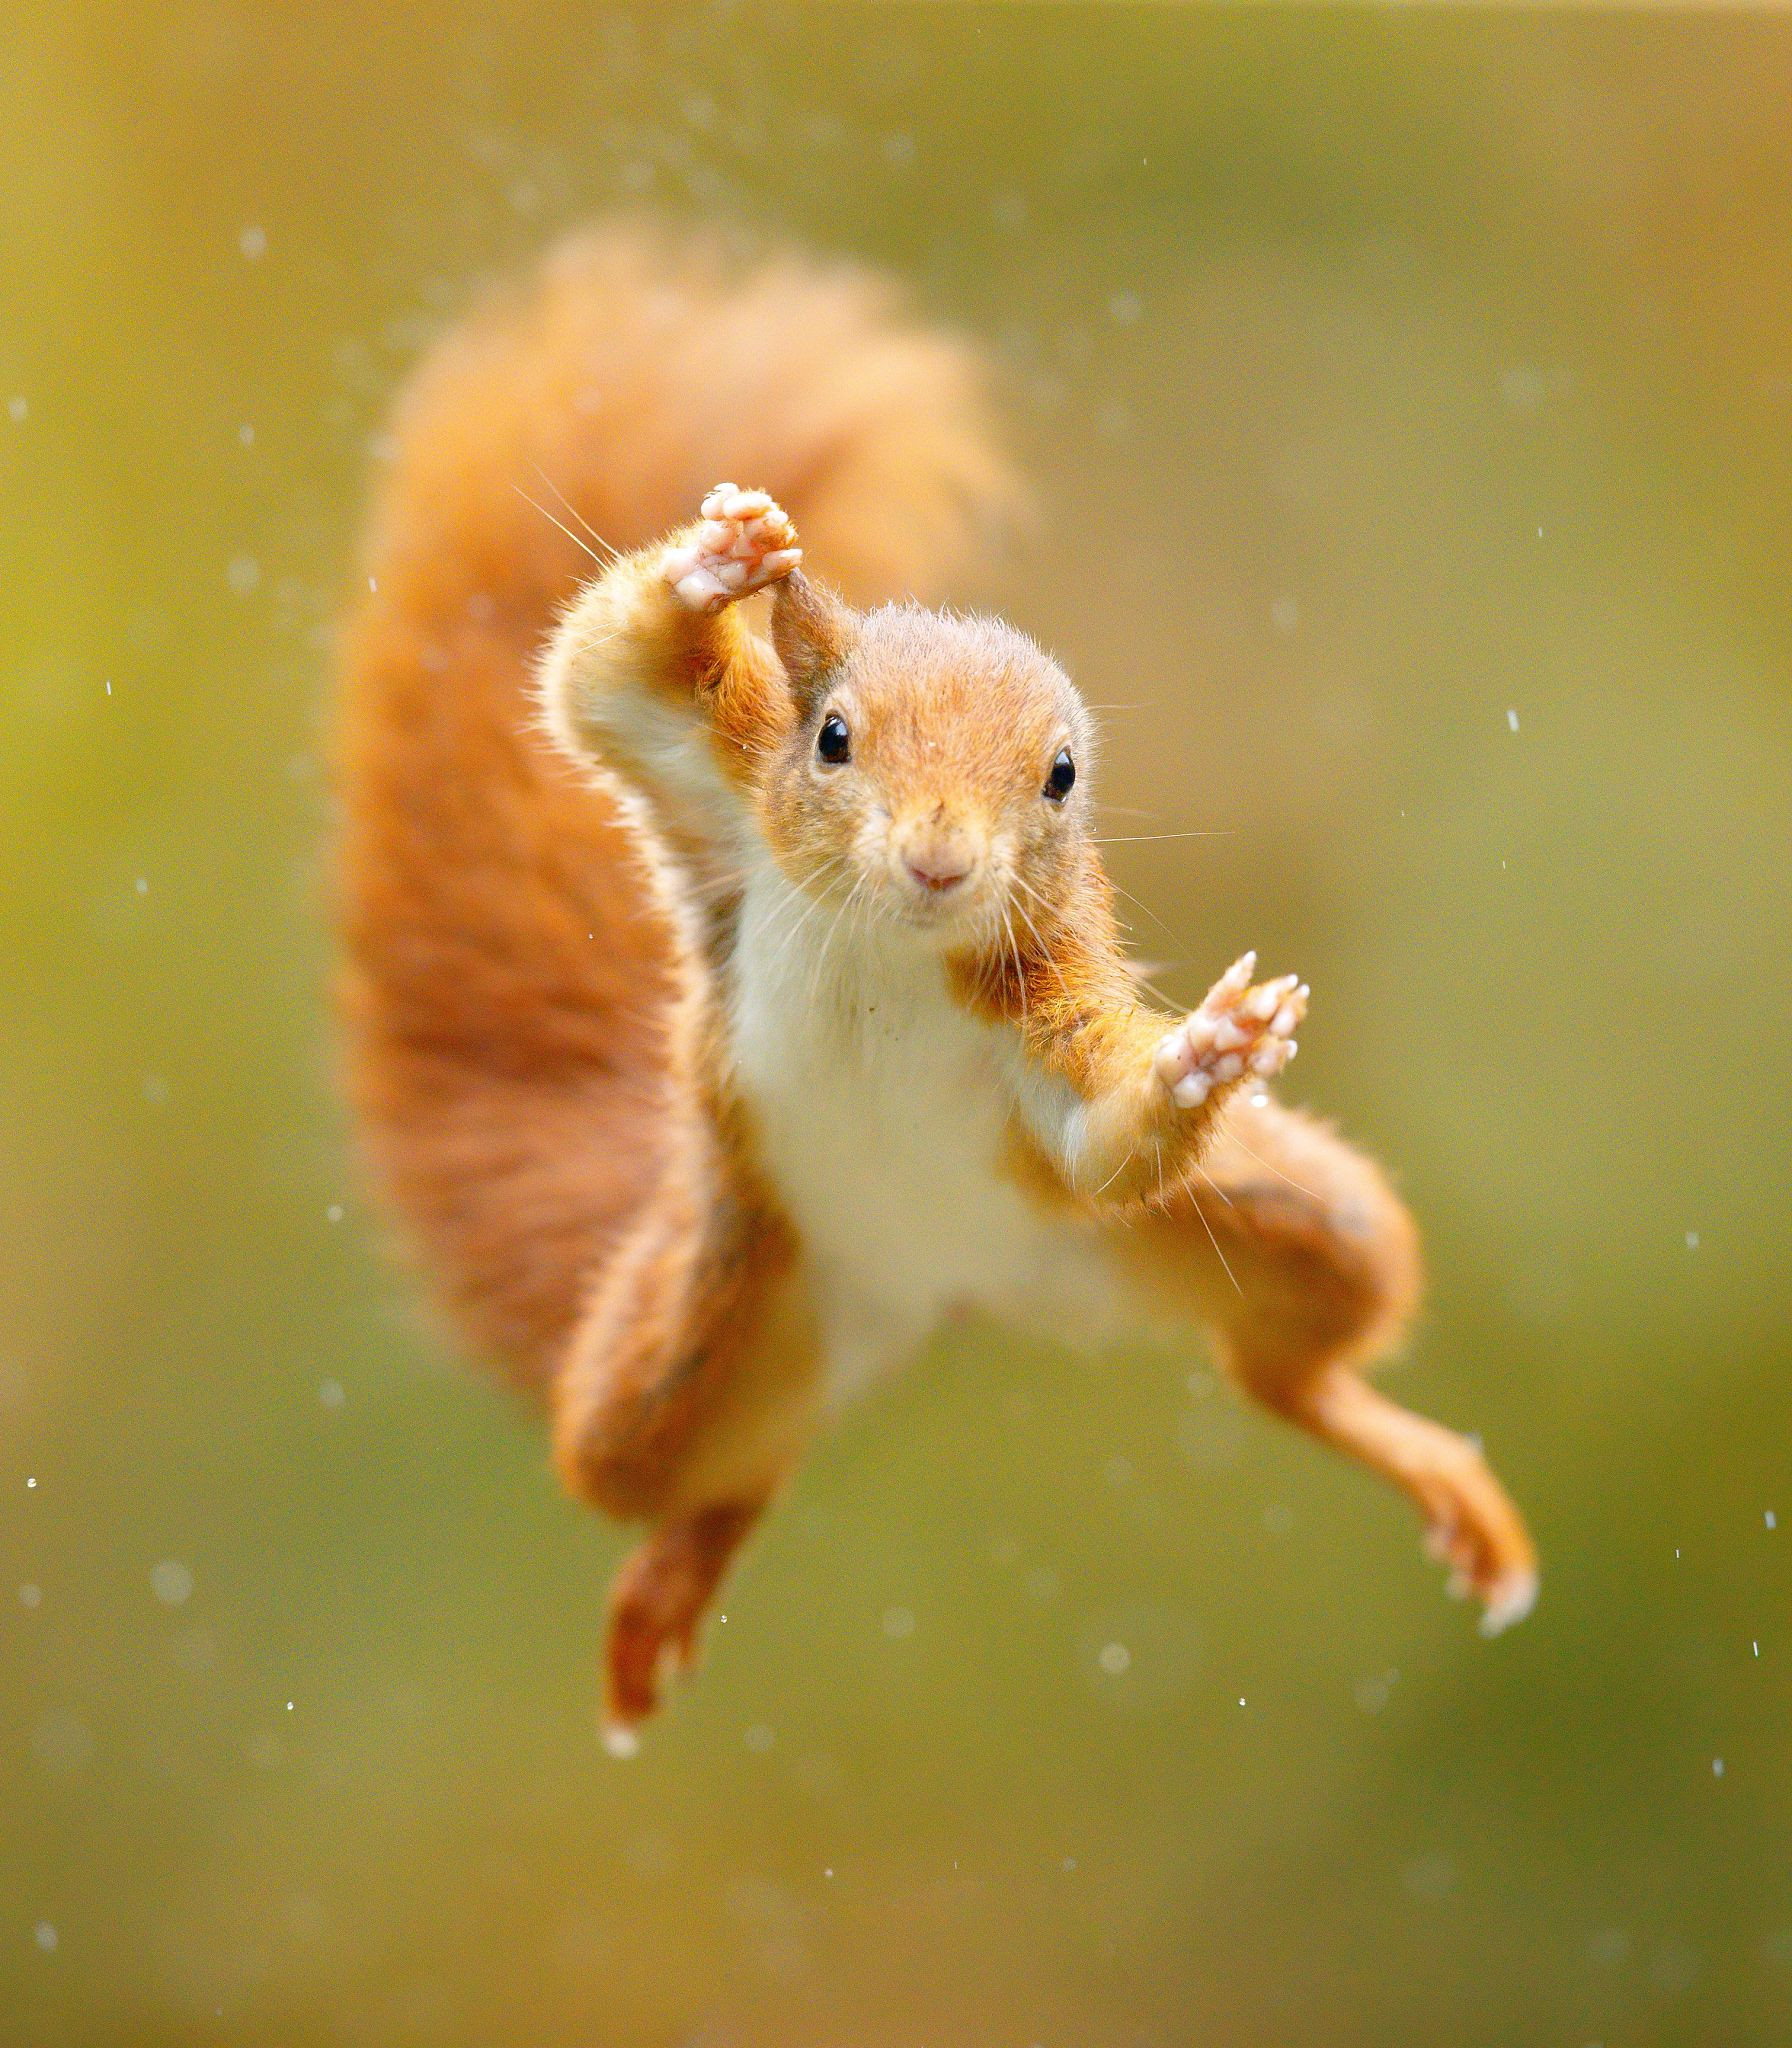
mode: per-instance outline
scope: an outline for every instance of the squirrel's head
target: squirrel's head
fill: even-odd
[[[797,573],[779,585],[773,617],[774,640],[791,686],[797,716],[761,771],[761,815],[766,838],[785,873],[806,890],[904,924],[951,948],[1039,930],[1069,900],[1086,857],[1092,729],[1087,712],[1065,673],[1025,636],[998,622],[893,605],[859,615]]]

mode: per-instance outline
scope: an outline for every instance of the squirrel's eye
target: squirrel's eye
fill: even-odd
[[[817,738],[817,753],[822,761],[831,765],[843,764],[850,759],[850,735],[845,720],[837,714],[830,714],[821,724]]]
[[[1056,803],[1062,803],[1075,783],[1076,768],[1069,750],[1060,750],[1052,765],[1043,793],[1047,799]]]

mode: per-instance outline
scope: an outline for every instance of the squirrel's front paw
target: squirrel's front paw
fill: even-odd
[[[1293,973],[1253,987],[1256,956],[1252,951],[1236,962],[1209,992],[1199,1008],[1161,1042],[1154,1069],[1177,1105],[1190,1109],[1204,1103],[1215,1088],[1238,1080],[1248,1073],[1265,1079],[1277,1075],[1298,1050],[1293,1034],[1305,1016],[1310,990]]]
[[[767,493],[723,483],[706,497],[701,508],[703,519],[692,543],[668,549],[661,566],[663,575],[681,601],[693,611],[708,614],[787,575],[802,558],[789,518]]]

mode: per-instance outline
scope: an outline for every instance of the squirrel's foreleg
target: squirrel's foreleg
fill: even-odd
[[[1102,1209],[1168,1201],[1192,1178],[1227,1096],[1248,1078],[1264,1079],[1280,1071],[1296,1050],[1293,1033],[1305,1013],[1308,991],[1293,974],[1253,986],[1256,955],[1250,952],[1228,969],[1196,1010],[1179,1022],[1136,1001],[1124,976],[1111,970],[1080,991],[1076,964],[1054,963],[1062,992],[1032,1007],[1022,1027],[1030,1063],[1068,1086],[1046,1136],[1071,1187],[1085,1203]]]
[[[584,589],[555,631],[542,661],[539,692],[548,729],[573,758],[604,763],[650,803],[660,826],[677,842],[710,850],[733,848],[747,819],[747,788],[759,757],[782,737],[794,712],[782,665],[737,610],[736,600],[788,575],[800,558],[787,518],[768,497],[722,485],[704,501],[703,518],[665,540],[618,559]]]

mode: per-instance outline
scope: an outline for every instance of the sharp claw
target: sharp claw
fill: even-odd
[[[1510,1572],[1497,1580],[1487,1593],[1485,1610],[1480,1623],[1481,1634],[1491,1638],[1526,1618],[1536,1603],[1539,1588],[1537,1574],[1531,1571]]]
[[[640,1737],[637,1728],[631,1723],[607,1716],[600,1721],[599,1733],[602,1746],[612,1758],[628,1759],[638,1755],[640,1748]]]

